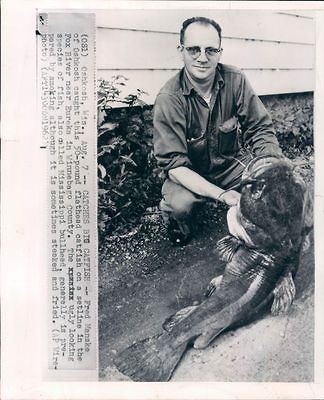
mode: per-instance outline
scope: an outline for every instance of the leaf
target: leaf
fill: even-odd
[[[121,159],[127,163],[132,164],[132,165],[137,167],[137,163],[136,165],[135,161],[131,158],[133,154],[132,152],[129,156],[121,156]]]
[[[117,123],[107,122],[99,126],[98,133],[98,137],[99,137],[108,132],[112,132],[120,125]],[[101,123],[103,122],[102,120]]]
[[[122,208],[126,208],[130,206],[132,203],[132,202],[130,199],[127,203],[122,206]]]
[[[121,167],[121,173],[120,171],[121,175],[124,175],[125,169],[125,164],[123,163]]]
[[[120,197],[124,197],[125,195],[124,194],[120,192],[115,189],[112,189],[112,192],[116,194]]]
[[[98,189],[98,195],[101,196],[106,194],[107,192],[108,194],[108,190],[104,189]]]
[[[101,157],[102,156],[106,153],[108,153],[108,154],[113,150],[114,150],[116,146],[113,142],[113,144],[105,145],[100,147],[101,150],[98,152],[97,157]]]
[[[98,138],[107,133],[107,132],[111,132],[108,130],[103,129],[105,130],[103,130],[99,129],[98,132]]]
[[[100,221],[98,224],[99,229],[104,232],[105,230],[106,225],[104,221]]]
[[[98,150],[97,157],[101,157],[102,156],[106,153],[106,149],[101,149],[103,150],[99,151]]]
[[[130,94],[125,97],[124,98],[124,102],[129,104],[130,105],[134,105],[132,104],[136,101],[137,97],[136,95]]]
[[[101,107],[105,104],[106,100],[106,95],[105,93],[101,93],[99,94],[98,92],[97,107]]]
[[[117,128],[119,124],[117,123],[109,122],[107,122],[100,126],[100,129],[105,129],[111,131],[112,131]]]
[[[106,177],[107,173],[106,169],[105,168],[102,164],[98,164],[98,168],[101,174],[101,178],[104,179]]]

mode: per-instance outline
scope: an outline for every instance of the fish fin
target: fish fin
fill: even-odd
[[[166,319],[162,326],[165,331],[170,332],[173,328],[174,326],[193,312],[198,306],[199,305],[192,305],[194,306],[189,306],[182,309],[177,312]]]
[[[219,275],[211,280],[206,290],[205,297],[210,297],[218,288],[219,287],[223,277],[223,275]]]
[[[209,330],[198,336],[195,340],[193,347],[196,349],[205,349],[213,340],[215,338],[223,332],[227,327],[227,326],[223,327],[222,327],[216,330],[215,329],[211,330]]]
[[[273,292],[274,294],[274,298],[271,310],[272,315],[279,315],[287,312],[294,300],[296,293],[295,285],[292,276],[291,272],[286,273],[279,281],[276,286]]]
[[[220,258],[224,261],[226,262],[230,262],[238,249],[242,244],[242,241],[238,239],[231,235],[228,235],[221,239],[217,242],[217,249],[219,253]]]
[[[150,382],[164,382],[169,380],[174,370],[181,358],[188,344],[184,343],[180,346],[176,348],[171,347],[170,342],[170,338],[165,338],[165,334],[160,334],[135,343],[118,354],[114,361],[114,363],[119,371],[125,375],[129,376],[133,381]]]

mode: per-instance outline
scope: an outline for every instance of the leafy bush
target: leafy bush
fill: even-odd
[[[262,100],[272,117],[278,140],[285,154],[289,157],[293,157],[302,154],[311,154],[313,151],[313,97],[312,93],[305,93],[301,94],[289,94],[263,97]]]
[[[128,229],[138,221],[148,207],[154,206],[160,194],[160,178],[153,154],[152,137],[152,115],[150,109],[140,98],[144,92],[138,89],[136,94],[130,94],[125,97],[120,96],[121,92],[119,86],[124,86],[125,77],[118,76],[112,81],[99,80],[98,93],[98,171],[99,189],[98,210],[99,234],[109,234],[118,228],[119,231]],[[122,104],[123,108],[111,108],[113,102]]]

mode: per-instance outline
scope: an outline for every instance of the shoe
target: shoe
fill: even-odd
[[[170,219],[167,226],[167,231],[169,239],[173,244],[179,246],[183,246],[187,244],[191,239],[191,230],[187,222],[181,221],[182,222],[170,218]]]

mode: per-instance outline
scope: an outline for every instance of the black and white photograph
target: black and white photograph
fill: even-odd
[[[1,397],[5,400],[42,399],[123,399],[127,400],[178,399],[322,399],[324,394],[324,287],[323,250],[324,224],[323,138],[324,2],[117,1],[109,0],[80,1],[6,0],[2,3],[1,212]]]
[[[313,110],[315,38],[314,11],[248,10],[157,10],[151,9],[97,13],[97,76],[99,81],[98,104],[98,165],[99,181],[98,204],[99,254],[99,373],[102,381],[129,380],[139,381],[310,382],[314,380],[314,290],[313,195],[314,160],[313,135]]]

